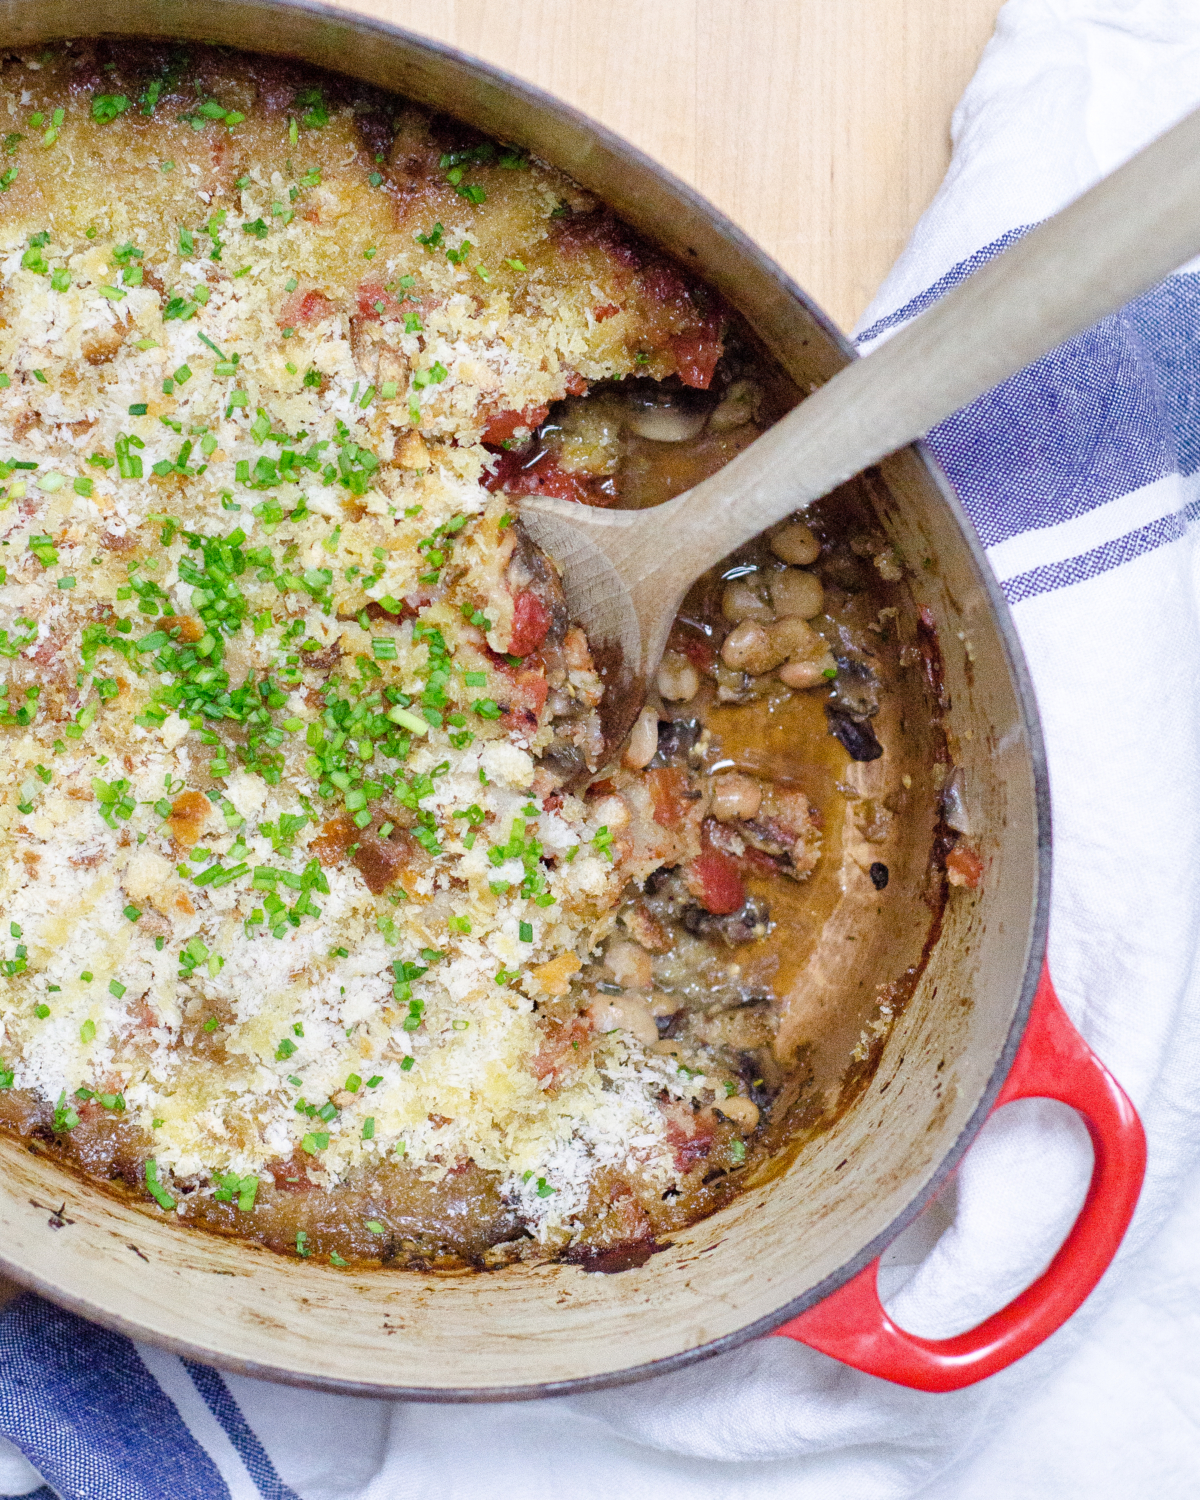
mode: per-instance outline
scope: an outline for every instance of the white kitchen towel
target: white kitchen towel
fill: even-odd
[[[1200,914],[1200,620],[1194,518],[1200,497],[1200,277],[1187,270],[946,423],[931,439],[973,517],[1012,605],[1039,696],[1049,753],[1056,834],[1050,958],[1060,996],[1076,1023],[1132,1095],[1149,1131],[1150,1166],[1142,1201],[1122,1253],[1094,1296],[1059,1334],[1011,1370],[966,1391],[935,1397],[888,1385],[786,1340],[768,1339],[671,1376],[588,1396],[489,1406],[424,1405],[313,1394],[217,1373],[101,1331],[30,1297],[0,1315],[0,1493],[114,1500],[611,1500],[909,1500],[1133,1500],[1192,1496],[1200,1473],[1200,1273],[1194,1248],[1200,1238],[1200,999],[1195,960]],[[1200,0],[1010,0],[954,120],[954,163],[939,194],[863,322],[863,353],[1030,225],[1052,212],[1200,102]],[[1051,1256],[1081,1201],[1091,1160],[1085,1132],[1062,1107],[1029,1101],[994,1116],[964,1162],[954,1187],[889,1254],[890,1309],[904,1325],[935,1336],[972,1325],[1035,1277]]]

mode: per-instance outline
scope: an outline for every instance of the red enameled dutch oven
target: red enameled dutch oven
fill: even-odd
[[[347,1392],[436,1400],[501,1399],[578,1391],[668,1371],[770,1332],[795,1338],[862,1370],[930,1392],[958,1388],[1003,1369],[1057,1329],[1087,1297],[1115,1253],[1138,1198],[1146,1148],[1132,1105],[1065,1016],[1043,969],[1050,874],[1050,828],[1046,773],[1037,712],[1009,613],[959,501],[929,454],[918,446],[887,460],[873,486],[880,523],[911,568],[911,587],[942,641],[946,729],[985,873],[978,892],[956,892],[913,997],[892,1031],[870,1085],[832,1128],[717,1215],[689,1229],[642,1267],[606,1277],[565,1265],[514,1266],[494,1274],[361,1273],[301,1262],[169,1225],[157,1210],[124,1205],[8,1139],[0,1142],[0,1260],[13,1277],[90,1319],[228,1369]],[[248,0],[95,0],[84,18],[68,0],[5,0],[2,41],[10,49],[81,34],[201,39],[302,58],[405,95],[550,160],[715,287],[745,318],[802,392],[816,386],[854,356],[846,341],[800,290],[732,224],[661,167],[563,104],[475,60],[385,25],[310,4]],[[936,1342],[903,1332],[884,1313],[875,1288],[880,1253],[942,1187],[993,1108],[1032,1095],[1064,1101],[1085,1118],[1096,1153],[1085,1207],[1047,1272],[1007,1307],[967,1334]],[[920,952],[924,926],[864,925],[839,908],[825,930],[809,978],[834,994],[899,974]]]

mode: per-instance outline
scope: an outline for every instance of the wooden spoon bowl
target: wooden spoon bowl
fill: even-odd
[[[522,500],[521,513],[528,532],[561,568],[569,610],[591,641],[606,688],[604,726],[607,748],[614,751],[637,716],[684,594],[692,581],[736,547],[883,457],[905,446],[989,389],[1138,295],[1200,250],[1200,118],[1197,111],[1107,178],[974,273],[869,357],[849,364],[717,473],[687,492],[646,512],[610,512],[542,496]]]

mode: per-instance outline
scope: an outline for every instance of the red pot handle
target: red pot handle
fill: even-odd
[[[1043,1275],[1009,1304],[967,1333],[943,1340],[928,1340],[901,1329],[886,1313],[877,1294],[878,1258],[822,1302],[775,1330],[858,1369],[908,1387],[936,1393],[960,1389],[1004,1369],[1043,1342],[1069,1318],[1091,1292],[1115,1255],[1137,1203],[1145,1170],[1146,1146],[1142,1124],[1128,1097],[1078,1033],[1057,998],[1045,966],[1016,1059],[994,1107],[1028,1096],[1059,1100],[1078,1111],[1086,1124],[1094,1147],[1094,1167],[1087,1197],[1066,1239]]]

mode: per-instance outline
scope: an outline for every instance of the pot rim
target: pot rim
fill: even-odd
[[[1041,973],[1049,921],[1052,836],[1048,769],[1037,701],[1009,605],[992,570],[974,526],[941,465],[923,439],[911,445],[955,521],[978,572],[1012,678],[1028,745],[1037,821],[1037,888],[1030,926],[1030,943],[1020,993],[1005,1042],[974,1111],[924,1186],[883,1230],[834,1272],[773,1312],[713,1340],[653,1361],[595,1375],[517,1385],[446,1387],[395,1386],[301,1374],[268,1363],[217,1354],[186,1341],[148,1332],[135,1323],[45,1285],[36,1273],[10,1263],[0,1247],[0,1265],[14,1282],[105,1328],[229,1372],[332,1393],[447,1404],[529,1400],[597,1391],[665,1375],[731,1351],[774,1330],[819,1303],[862,1271],[925,1210],[951,1177],[991,1111],[1021,1044]],[[658,179],[672,195],[697,211],[718,235],[766,274],[786,297],[816,323],[848,361],[860,357],[853,343],[787,272],[723,212],[665,166],[575,106],[481,58],[387,21],[316,0],[217,0],[222,9],[269,13],[301,12],[346,32],[371,32],[436,61],[467,71],[592,135],[611,151]],[[142,25],[128,30],[63,31],[61,35],[133,38],[155,34]],[[243,49],[284,57],[297,54],[271,50],[269,28],[263,28],[261,42]],[[178,29],[164,27],[159,36],[180,35]],[[353,70],[320,65],[353,77]]]

